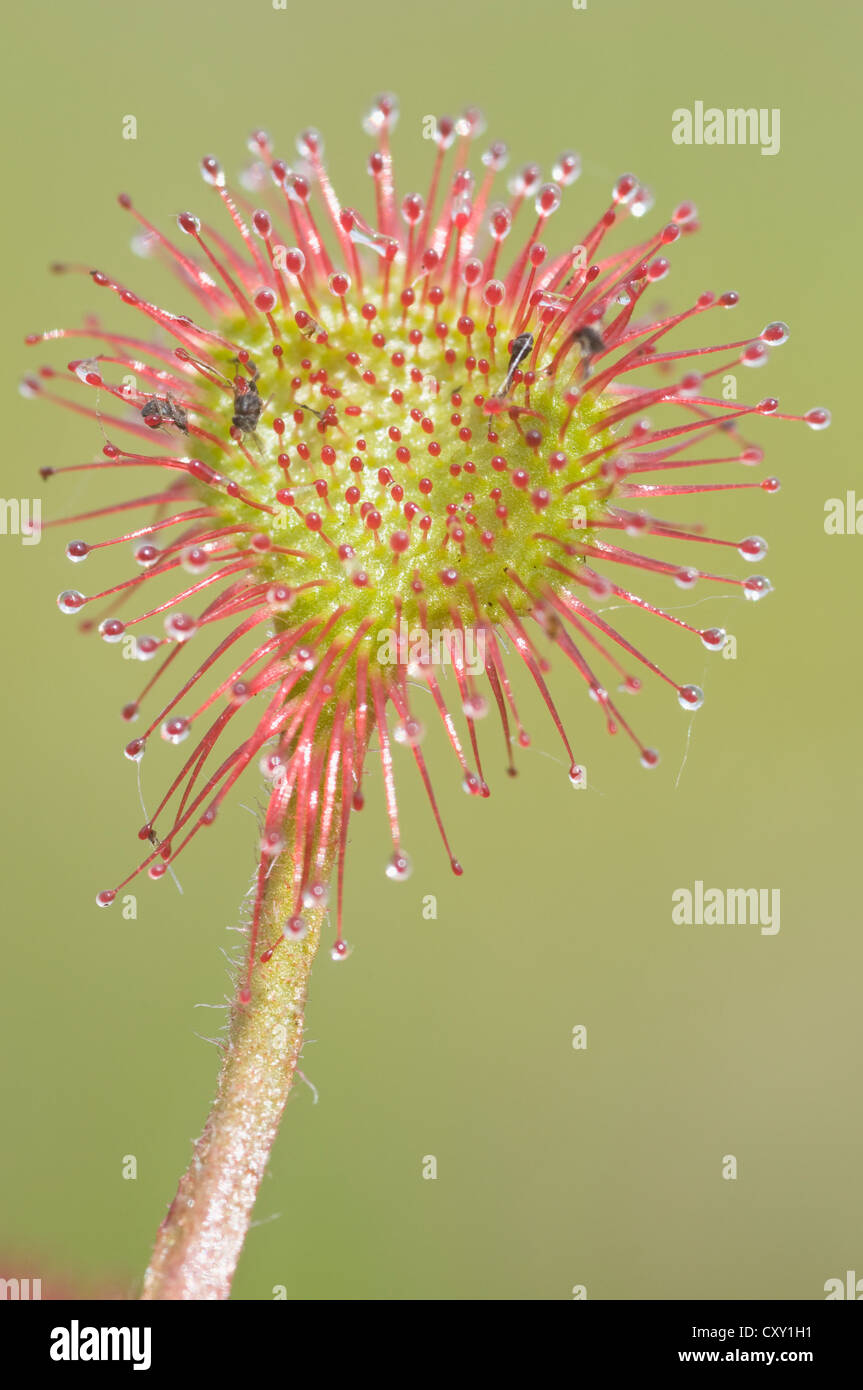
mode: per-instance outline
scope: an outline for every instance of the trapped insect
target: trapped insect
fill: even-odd
[[[257,387],[258,370],[255,364],[250,361],[246,364],[250,372],[250,377],[237,376],[233,382],[234,398],[234,413],[232,417],[232,425],[244,434],[254,434],[260,419],[264,406]]]
[[[186,411],[170,394],[166,394],[164,399],[154,396],[150,397],[140,411],[141,416],[150,427],[155,429],[168,424],[174,424],[183,434],[188,434],[188,416]]]
[[[506,377],[496,396],[501,397],[505,396],[511,388],[515,372],[533,348],[534,342],[533,334],[525,332],[518,335],[513,341]]]
[[[605,349],[605,343],[599,332],[590,325],[584,325],[573,334],[573,341],[577,343],[581,351],[583,368],[585,377],[590,374],[593,356]]]

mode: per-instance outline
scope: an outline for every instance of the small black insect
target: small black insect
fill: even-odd
[[[590,372],[592,359],[596,354],[604,349],[606,345],[599,332],[593,326],[585,325],[573,333],[572,341],[580,346],[582,361],[587,376]]]
[[[246,365],[251,374],[247,379],[239,375],[233,382],[234,396],[234,412],[231,424],[245,434],[254,434],[261,416],[264,406],[257,387],[258,369],[250,360]]]
[[[164,399],[154,396],[150,397],[141,409],[140,414],[151,428],[158,428],[162,425],[173,424],[184,434],[188,434],[188,414],[170,394],[166,394]]]
[[[494,394],[498,397],[504,397],[510,389],[515,372],[533,348],[534,338],[531,333],[526,332],[518,335],[513,341],[506,377],[500,389]]]

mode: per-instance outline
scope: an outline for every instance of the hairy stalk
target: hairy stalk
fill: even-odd
[[[267,964],[252,971],[250,1002],[239,1002],[246,973],[238,982],[216,1099],[169,1211],[161,1224],[141,1295],[142,1300],[227,1300],[252,1211],[291,1087],[303,1040],[304,1015],[310,972],[319,942],[323,908],[307,910],[308,934],[300,941],[282,941]],[[288,851],[276,860],[266,886],[262,916],[263,923],[286,921],[293,909],[293,861]]]

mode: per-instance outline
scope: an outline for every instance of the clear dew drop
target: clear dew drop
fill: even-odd
[[[614,202],[625,204],[629,202],[634,195],[638,187],[638,181],[633,174],[624,174],[618,179],[613,188],[612,195]]]
[[[286,846],[286,841],[283,835],[277,831],[268,831],[262,836],[260,842],[260,850],[263,855],[274,858],[281,854],[284,850]]]
[[[204,182],[213,187],[221,188],[225,186],[225,176],[217,159],[212,156],[208,156],[201,161],[201,172]]]
[[[67,543],[66,550],[66,558],[75,563],[79,563],[88,557],[90,552],[90,548],[88,544],[80,539]]]
[[[738,544],[738,553],[745,559],[752,562],[760,561],[767,554],[768,546],[767,541],[758,536],[749,536]]]
[[[552,177],[559,184],[565,187],[574,183],[581,174],[581,159],[579,154],[573,151],[564,151],[552,165]]]
[[[688,372],[683,378],[680,384],[677,394],[679,398],[687,399],[699,395],[703,385],[703,378],[701,374],[697,372]]]
[[[523,198],[529,195],[537,185],[541,176],[541,171],[538,165],[529,164],[522,167],[507,183],[508,191],[512,197]]]
[[[704,701],[704,692],[699,686],[692,684],[688,684],[679,688],[678,693],[678,702],[683,709],[692,712],[701,708]]]
[[[268,132],[261,128],[257,128],[248,137],[246,143],[247,149],[254,155],[260,155],[272,146],[272,140]]]
[[[741,365],[751,368],[760,368],[766,364],[769,354],[765,343],[760,340],[748,344],[741,353],[740,360]]]
[[[263,777],[268,781],[272,781],[284,774],[285,768],[284,762],[280,755],[276,753],[270,753],[263,756],[259,761],[258,766]]]
[[[553,312],[564,312],[570,307],[572,300],[567,296],[550,291],[537,292],[535,301],[537,308],[547,309]],[[500,282],[488,282],[491,284]]]
[[[184,569],[189,573],[195,575],[201,575],[206,571],[211,561],[207,551],[201,546],[192,546],[185,549],[181,555],[181,562]]]
[[[561,201],[561,189],[556,183],[548,183],[541,186],[534,199],[535,209],[538,216],[547,217],[551,215],[559,209]]]
[[[391,93],[385,93],[378,97],[362,119],[362,129],[367,135],[375,136],[385,127],[391,130],[395,127],[399,116],[399,106],[397,98]]]
[[[346,959],[350,953],[350,948],[345,940],[338,940],[331,948],[330,953],[331,959],[335,961],[341,961]]]
[[[677,587],[685,591],[691,590],[695,585],[699,576],[697,570],[690,568],[682,568],[676,574],[674,580]]]
[[[133,740],[125,746],[124,751],[126,758],[133,762],[139,763],[142,759],[146,750],[146,744],[144,739],[137,738]]]
[[[725,645],[727,638],[727,634],[725,630],[721,628],[711,628],[702,631],[700,635],[702,643],[706,650],[713,652],[721,651]]]
[[[150,569],[156,564],[160,557],[160,552],[156,547],[150,544],[144,544],[136,547],[133,553],[135,561],[141,568]]]
[[[575,789],[583,789],[586,784],[586,769],[583,765],[573,764],[569,770],[568,775],[571,786]]]
[[[487,123],[483,112],[475,107],[468,107],[455,121],[456,131],[459,137],[477,139],[484,133],[487,127]]]
[[[474,720],[485,718],[488,714],[489,710],[488,702],[482,695],[474,694],[465,699],[462,706],[464,715],[469,719]]]
[[[307,647],[298,647],[291,655],[290,659],[293,666],[298,669],[309,672],[315,669],[315,656],[313,651]]]
[[[408,856],[401,850],[393,854],[386,868],[386,876],[393,881],[402,882],[409,878],[412,872],[412,864]]]
[[[493,145],[481,155],[482,164],[487,168],[499,173],[505,168],[509,158],[509,149],[503,142],[493,142]],[[553,177],[558,178],[557,174],[553,172]]]
[[[142,635],[136,639],[134,653],[136,659],[142,661],[149,661],[156,655],[160,644],[158,639],[152,636],[146,635]]]
[[[293,941],[298,941],[304,939],[308,932],[308,924],[302,915],[296,914],[287,918],[282,927],[282,935],[286,940]]]
[[[102,380],[98,362],[94,359],[85,359],[75,364],[73,369],[76,376],[84,383],[90,385],[102,385]]]
[[[829,427],[832,419],[830,411],[824,408],[813,408],[804,415],[805,422],[814,430],[822,430]]]
[[[188,736],[191,728],[190,721],[185,717],[177,716],[163,722],[160,731],[162,738],[167,742],[175,745],[184,741]]]
[[[320,132],[314,128],[308,128],[299,134],[296,139],[296,148],[301,157],[309,159],[315,156],[322,157],[324,150],[324,143]]]
[[[116,643],[121,641],[126,631],[125,624],[121,621],[117,619],[105,619],[99,626],[99,633],[103,640],[108,643]]]
[[[104,908],[110,905],[115,899],[117,895],[115,890],[103,890],[96,894],[96,900],[97,905]]]
[[[309,910],[327,907],[329,900],[329,890],[327,885],[316,881],[305,888],[302,895],[303,906]]]
[[[177,642],[182,643],[191,639],[198,630],[198,623],[191,615],[181,613],[168,615],[164,621],[164,627],[167,636]]]
[[[79,612],[86,602],[86,597],[76,590],[65,590],[58,596],[57,605],[61,612],[67,615],[73,615]]]
[[[473,208],[472,197],[473,181],[463,170],[463,176],[467,182],[454,193],[451,202],[450,216],[453,224],[464,227],[469,219]]]
[[[241,185],[245,191],[251,194],[259,194],[268,186],[269,171],[266,164],[262,161],[254,161],[241,168],[238,177]]]
[[[651,190],[639,184],[629,204],[629,210],[632,216],[641,217],[645,215],[652,210],[655,202],[655,198]]]
[[[401,206],[401,214],[405,223],[413,228],[421,221],[425,210],[424,199],[418,193],[411,193],[404,196]]]
[[[512,222],[512,215],[507,207],[497,204],[491,208],[488,219],[489,231],[495,241],[501,242],[510,234]]]
[[[266,594],[266,600],[274,612],[286,612],[292,607],[294,600],[293,591],[284,585],[273,585],[268,588]]]
[[[397,723],[393,730],[393,737],[395,742],[407,747],[416,747],[422,742],[426,731],[423,722],[411,717]]]
[[[766,325],[761,335],[762,339],[774,346],[782,345],[787,342],[790,336],[790,330],[787,324],[781,321],[775,321]]]
[[[158,238],[148,232],[144,231],[134,234],[130,239],[129,245],[134,255],[141,259],[149,259],[153,257],[158,247]]]
[[[743,587],[744,597],[751,601],[758,601],[767,595],[772,591],[772,586],[769,580],[765,576],[751,576],[744,582]]]
[[[651,748],[647,748],[642,751],[640,758],[641,766],[649,770],[656,767],[659,763],[660,759],[657,750]]]
[[[698,215],[696,206],[688,201],[678,204],[672,215],[672,219],[676,224],[682,228],[689,226],[697,222]]]
[[[364,246],[384,260],[391,261],[396,257],[398,250],[398,242],[393,238],[377,231],[368,236],[356,225],[349,234],[353,242]]]
[[[329,275],[328,280],[328,287],[333,294],[340,297],[345,295],[351,290],[351,277],[347,274],[343,272],[334,272]]]

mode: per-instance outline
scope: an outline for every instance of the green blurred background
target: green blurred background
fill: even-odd
[[[787,411],[829,404],[836,420],[829,434],[762,420],[751,429],[785,487],[668,506],[668,516],[705,519],[719,536],[768,535],[774,596],[756,608],[721,586],[687,595],[661,584],[650,595],[736,634],[739,659],[727,662],[647,615],[621,615],[625,631],[676,676],[707,688],[678,784],[690,721],[664,687],[649,683],[631,714],[664,759],[648,776],[622,738],[609,740],[576,678],[560,668],[553,684],[590,784],[573,793],[551,725],[523,679],[518,688],[534,741],[510,782],[493,727],[485,744],[492,799],[468,801],[436,735],[430,753],[448,828],[467,872],[452,879],[406,753],[400,786],[415,874],[405,886],[385,880],[386,827],[379,776],[350,843],[346,965],[322,955],[314,971],[303,1069],[320,1093],[295,1089],[235,1284],[234,1298],[379,1299],[566,1299],[582,1284],[590,1298],[812,1298],[862,1264],[860,1075],[859,580],[863,538],[824,535],[823,502],[858,485],[859,449],[846,425],[859,376],[855,291],[860,241],[857,13],[839,2],[646,6],[638,0],[439,2],[429,8],[382,0],[349,6],[250,3],[49,4],[9,12],[3,95],[8,167],[4,268],[5,496],[43,495],[49,518],[109,501],[86,474],[40,487],[37,466],[90,458],[102,440],[89,423],[14,395],[17,378],[46,360],[62,369],[77,345],[25,349],[23,334],[109,311],[86,277],[49,277],[55,258],[102,266],[164,302],[168,277],[133,257],[115,194],[126,189],[157,223],[208,204],[197,160],[216,152],[231,174],[247,162],[246,134],[262,124],[289,159],[300,127],[320,126],[343,201],[363,206],[371,196],[359,119],[375,91],[394,88],[403,98],[396,147],[402,189],[425,186],[431,150],[420,138],[422,116],[479,104],[517,163],[579,148],[585,172],[549,229],[553,245],[577,241],[621,171],[633,169],[658,195],[652,227],[684,196],[698,203],[704,230],[673,250],[673,272],[658,296],[677,308],[703,289],[738,289],[742,307],[708,321],[709,336],[742,337],[781,316],[793,337],[761,374],[739,372],[741,399],[776,393]],[[93,895],[132,863],[141,816],[118,709],[136,690],[141,671],[57,615],[55,593],[74,582],[59,528],[34,547],[0,536],[4,610],[2,1143],[0,1271],[132,1294],[213,1092],[218,1056],[196,1033],[214,1034],[228,983],[223,955],[254,860],[253,786],[181,863],[182,898],[169,882],[139,885],[137,922],[94,908]],[[694,103],[781,109],[782,152],[673,145],[670,112]],[[782,889],[782,931],[672,925],[671,892],[694,883]],[[422,897],[437,894],[438,920],[423,920]],[[138,118],[137,141],[120,138],[126,114]],[[438,1179],[422,1180],[423,1156],[437,1157]],[[122,1179],[124,1154],[137,1157],[137,1180]],[[726,1154],[737,1156],[738,1179],[721,1178]],[[586,1052],[570,1043],[577,1024],[589,1030]]]

